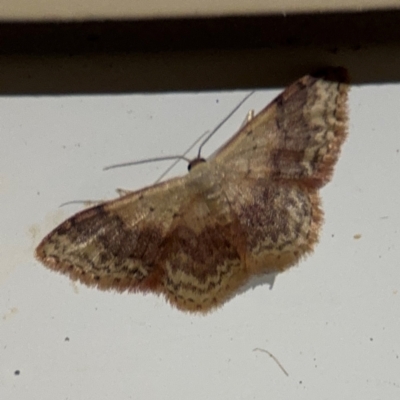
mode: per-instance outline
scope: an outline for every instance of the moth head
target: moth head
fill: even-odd
[[[207,161],[203,158],[197,157],[189,162],[188,167],[188,171],[190,171],[196,166],[199,164],[206,162]]]

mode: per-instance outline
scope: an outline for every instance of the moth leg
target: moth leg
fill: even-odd
[[[59,207],[63,207],[67,205],[76,204],[84,204],[82,205],[86,208],[96,206],[101,204],[105,202],[104,201],[96,200],[72,200],[74,201],[69,201],[61,204]]]
[[[254,118],[254,113],[255,113],[253,109],[251,110],[249,110],[247,114],[240,127],[240,129],[242,128]]]
[[[117,188],[116,191],[120,197],[122,197],[129,194],[133,193],[135,191],[123,189],[119,188]]]

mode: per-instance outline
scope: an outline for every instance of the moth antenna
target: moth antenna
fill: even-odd
[[[201,158],[201,151],[203,147],[216,132],[224,125],[226,121],[230,119],[235,112],[243,105],[245,101],[255,93],[255,91],[252,91],[244,97],[228,114],[210,133],[204,140],[199,147],[198,153],[198,157],[196,158]]]
[[[190,145],[189,148],[186,149],[182,156],[186,156],[186,154],[190,152],[199,142],[201,140],[202,140],[205,135],[209,134],[210,131],[208,130],[205,132]],[[161,175],[155,182],[156,183],[160,182],[165,176],[168,172],[172,170],[179,161],[179,159],[176,159]],[[190,164],[191,160],[190,161],[189,159],[188,164]]]
[[[150,162],[164,161],[167,160],[184,160],[188,162],[190,162],[190,160],[186,157],[182,155],[175,155],[171,156],[167,156],[151,158],[140,160],[123,163],[110,165],[103,168],[104,171],[116,168],[124,167],[142,164]]]
[[[201,159],[201,150],[203,146],[218,130],[240,107],[250,96],[254,94],[255,90],[246,95],[241,101],[211,132],[207,131],[200,136],[183,154],[185,156],[188,152],[192,150],[203,137],[208,134],[206,138],[201,144],[199,148],[198,153],[197,159]],[[158,183],[168,172],[172,170],[179,161],[180,160],[176,160],[175,162],[171,164],[157,180],[155,183]],[[189,164],[190,166],[190,161]]]
[[[208,134],[208,135],[199,146],[198,154],[197,158],[201,158],[201,152],[202,148],[205,144],[223,125],[241,106],[247,99],[255,93],[255,91],[252,91],[244,97],[229,113],[211,132],[207,131],[200,136],[182,155],[167,156],[161,157],[150,158],[136,161],[129,162],[110,165],[103,168],[104,171],[116,168],[124,167],[142,164],[150,162],[164,161],[169,160],[174,160],[174,164],[173,162],[154,183],[158,183],[173,167],[181,160],[185,160],[189,164],[192,160],[185,157],[188,152],[192,150],[203,137]]]

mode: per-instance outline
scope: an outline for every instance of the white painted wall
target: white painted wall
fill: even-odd
[[[114,163],[182,152],[203,132],[214,127],[244,96],[244,92],[195,94],[0,98],[0,398],[14,400],[97,399],[307,399],[395,399],[400,393],[400,84],[353,87],[350,97],[350,134],[338,163],[333,180],[322,192],[326,221],[320,242],[314,254],[298,266],[278,276],[272,289],[267,285],[259,285],[236,297],[217,311],[207,316],[193,316],[176,311],[158,297],[97,291],[71,282],[64,276],[48,271],[33,258],[34,247],[44,235],[64,219],[82,208],[78,204],[59,208],[62,202],[83,199],[109,199],[115,196],[114,188],[137,189],[153,182],[169,164],[157,163],[104,172],[101,167]],[[210,154],[236,131],[250,108],[261,109],[279,91],[258,91],[205,148],[205,155]],[[274,355],[289,373],[288,378],[268,354],[252,350],[263,347]],[[174,173],[185,173],[186,167],[183,163]]]

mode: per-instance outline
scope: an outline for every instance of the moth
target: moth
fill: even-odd
[[[230,298],[253,276],[286,270],[312,251],[317,242],[323,218],[318,190],[330,180],[342,145],[347,135],[347,109],[348,75],[344,68],[329,68],[322,73],[304,76],[289,86],[265,108],[250,120],[223,146],[209,159],[193,159],[189,174],[153,185],[79,212],[61,224],[45,237],[36,249],[36,258],[50,269],[64,273],[72,279],[100,289],[135,292],[150,292],[164,296],[174,306],[181,310],[192,312],[206,312],[222,304]]]

